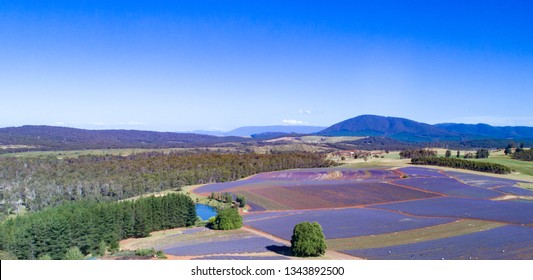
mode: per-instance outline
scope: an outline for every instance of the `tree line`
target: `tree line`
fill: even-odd
[[[431,165],[458,168],[476,171],[492,173],[501,174],[509,174],[512,170],[508,167],[500,164],[474,161],[458,159],[458,158],[432,157],[418,157],[410,159],[412,164],[425,165]]]
[[[165,196],[141,198],[134,201],[110,202],[79,201],[66,203],[60,206],[50,208],[34,213],[19,216],[7,220],[0,225],[0,250],[11,254],[20,259],[36,259],[40,258],[65,259],[67,252],[73,248],[78,248],[83,255],[94,254],[108,250],[118,249],[118,240],[134,237],[147,237],[151,231],[190,226],[196,222],[197,217],[194,203],[190,197],[182,194],[170,194]]]
[[[5,215],[23,210],[36,211],[51,206],[59,205],[65,201],[85,199],[100,201],[112,201],[169,189],[179,190],[182,186],[189,185],[237,180],[257,173],[296,168],[326,167],[336,164],[326,159],[324,154],[297,152],[266,154],[247,153],[243,154],[226,154],[214,153],[190,154],[149,152],[125,156],[111,155],[101,156],[91,155],[61,159],[53,157],[43,158],[26,158],[0,157],[0,212]]]
[[[401,159],[408,158],[430,157],[436,157],[437,155],[437,151],[425,149],[416,149],[414,150],[405,150],[400,152],[399,154]]]

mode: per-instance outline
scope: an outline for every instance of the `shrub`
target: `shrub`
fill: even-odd
[[[84,256],[78,247],[70,247],[72,248],[68,249],[65,255],[65,260],[83,260],[84,258]]]
[[[476,158],[488,158],[489,156],[489,151],[486,149],[481,149],[477,150],[476,154]]]
[[[291,249],[294,255],[300,257],[304,257],[319,256],[324,254],[327,247],[325,242],[325,238],[321,226],[316,222],[311,223],[307,222],[303,222],[298,224],[294,227],[293,234],[291,240]]]
[[[105,256],[105,255],[107,252],[107,246],[105,242],[105,241],[102,240],[99,244],[98,247],[98,255],[101,256]]]
[[[0,251],[0,260],[17,260],[17,257],[13,254],[9,252],[5,251]]]
[[[227,209],[220,210],[217,214],[214,221],[213,225],[213,229],[218,230],[229,230],[238,229],[242,227],[242,223],[243,219],[242,218],[239,214],[237,209],[235,208],[225,208]]]
[[[521,151],[515,152],[512,156],[514,159],[526,161],[533,161],[533,149],[531,148],[529,149],[522,149]]]
[[[242,208],[246,206],[246,198],[244,196],[238,195],[236,197],[236,202],[239,203],[239,207]]]
[[[155,250],[154,248],[151,248],[147,249],[139,249],[135,250],[135,255],[139,256],[150,257],[155,257],[161,259],[165,259],[167,258],[163,251],[159,250]]]
[[[51,256],[48,254],[43,254],[45,255],[41,255],[38,259],[39,260],[52,260]]]

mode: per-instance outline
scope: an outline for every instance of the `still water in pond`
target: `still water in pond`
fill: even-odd
[[[215,208],[211,206],[203,204],[196,204],[196,208],[197,216],[198,216],[203,220],[207,220],[212,217],[216,216],[217,213]]]

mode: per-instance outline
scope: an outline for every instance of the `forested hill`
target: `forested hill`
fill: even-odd
[[[459,124],[449,123],[447,124],[436,124],[435,126],[440,128],[445,129],[451,132],[456,133],[463,135],[472,135],[480,137],[486,137],[498,139],[515,138],[533,138],[533,127],[517,126],[508,126],[502,127],[492,126],[485,124]]]
[[[0,128],[0,145],[14,145],[19,146],[8,150],[12,152],[18,151],[39,150],[71,150],[94,149],[135,148],[165,148],[188,147],[199,147],[221,143],[250,141],[250,139],[238,137],[220,137],[190,133],[156,132],[150,131],[128,130],[89,130],[72,128],[49,126],[24,126],[16,127]]]
[[[471,141],[497,139],[513,139],[519,141],[526,141],[533,138],[533,127],[518,126],[514,127],[509,126],[505,127],[492,126],[485,124],[460,124],[452,123],[431,125],[403,118],[378,116],[374,115],[362,115],[335,124],[317,133],[318,135],[329,136],[378,136],[402,141],[413,142],[457,141]]]
[[[357,117],[346,120],[333,125],[319,132],[318,135],[333,136],[383,136],[398,140],[429,141],[436,139],[448,138],[453,139],[458,139],[459,134],[451,132],[441,128],[407,119],[401,118],[370,115],[362,115]]]

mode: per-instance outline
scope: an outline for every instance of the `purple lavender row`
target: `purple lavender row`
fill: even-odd
[[[439,174],[439,170],[419,167],[406,167],[398,169],[402,172],[406,174],[410,177],[433,177],[444,178],[449,177],[444,174],[440,173]]]
[[[278,248],[283,246],[283,244],[261,237],[249,237],[243,238],[221,241],[209,242],[191,245],[184,245],[176,244],[175,246],[164,249],[164,253],[179,256],[194,256],[216,254],[224,254],[247,253],[268,252],[273,250],[271,248]]]
[[[475,198],[492,198],[502,196],[502,193],[496,191],[475,187],[470,186],[462,183],[454,179],[450,178],[408,178],[396,181],[399,184],[421,189],[439,193],[453,196]]]
[[[436,198],[412,201],[391,203],[374,206],[371,208],[394,210],[421,216],[442,217],[470,218],[519,224],[526,224],[533,223],[533,204],[508,201],[501,201],[481,200],[464,198],[448,197],[440,197]]]
[[[298,223],[305,221],[320,223],[327,239],[361,236],[388,233],[437,225],[455,221],[455,219],[443,218],[426,218],[414,217],[392,212],[372,209],[354,208],[347,209],[313,210],[300,211],[296,214],[289,215],[289,213],[283,215],[287,211],[274,214],[269,213],[266,215],[273,215],[272,218],[262,219],[254,219],[254,214],[247,215],[245,219],[245,224],[260,230],[285,239],[290,241],[294,226]],[[269,217],[264,215],[259,217]]]
[[[533,191],[517,187],[502,187],[494,189],[508,194],[510,194],[522,196],[533,196]]]
[[[459,259],[488,259],[492,260],[505,259],[533,259],[533,228],[529,227],[515,226],[505,226],[502,227],[480,232],[435,240],[396,246],[370,249],[348,250],[342,252],[352,255],[369,259],[384,260],[405,260],[409,259],[424,260]]]
[[[218,183],[208,184],[200,187],[195,190],[196,193],[204,193],[219,192],[223,192],[229,189],[236,187],[258,183],[262,183],[264,181],[260,179],[250,178],[249,179],[229,182]]]
[[[520,182],[524,182],[510,179],[498,178],[480,175],[458,172],[450,171],[446,171],[445,173],[452,176],[457,178],[462,181],[470,185],[478,187],[487,188],[492,188],[498,186],[513,186]]]
[[[342,184],[334,184],[326,185],[322,184],[299,187],[288,188],[278,190],[282,192],[290,189],[295,197],[299,193],[308,197],[308,207],[298,209],[304,209],[317,208],[316,205],[333,205],[338,207],[355,206],[360,205],[391,202],[434,197],[439,195],[401,187],[386,183],[372,182],[374,183],[364,182],[350,182]]]

